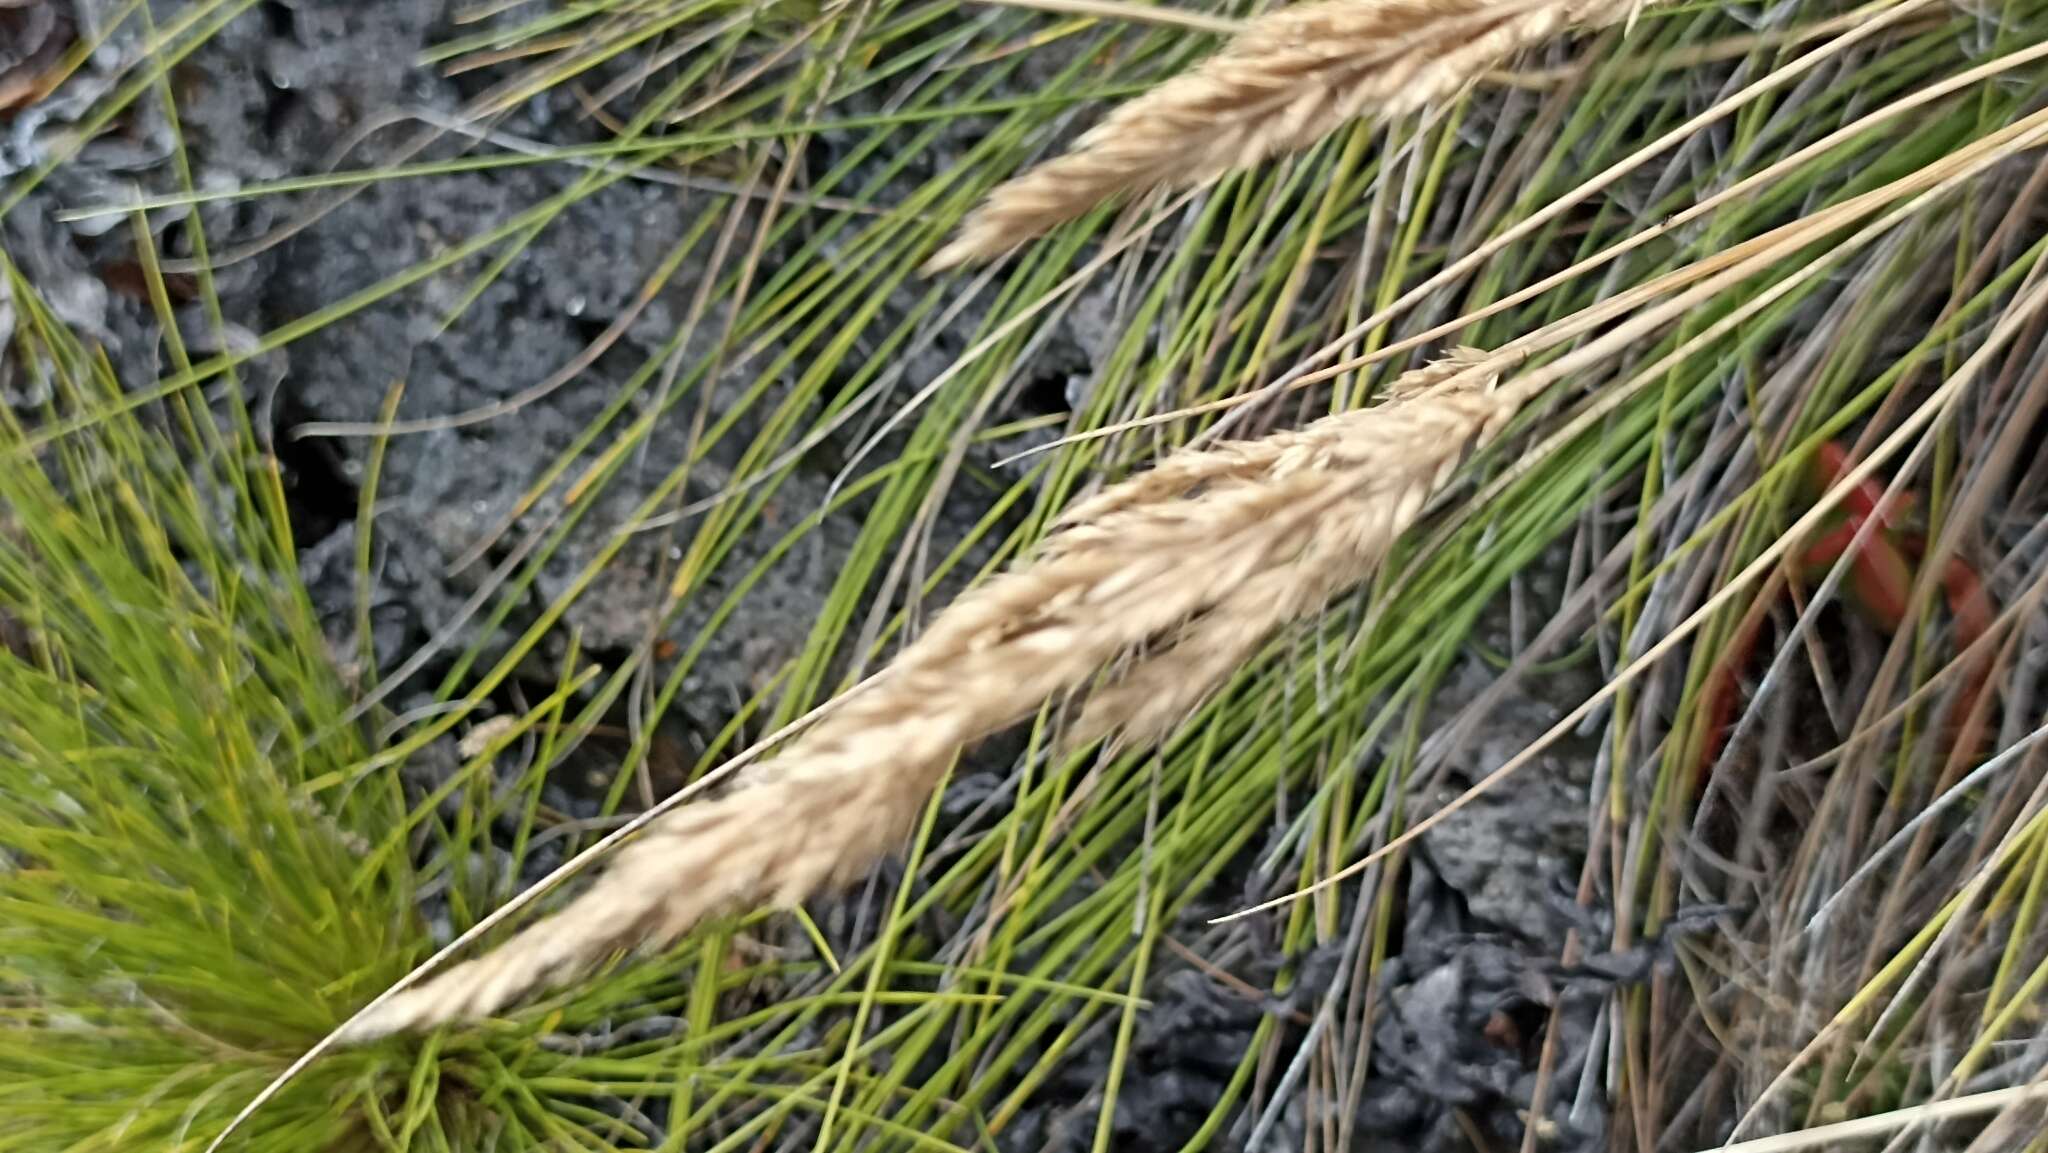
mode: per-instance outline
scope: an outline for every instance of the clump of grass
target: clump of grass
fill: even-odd
[[[654,962],[616,965],[486,1025],[330,1053],[236,1134],[248,1147],[534,1148],[980,1146],[1008,1139],[1067,1077],[1090,1080],[1098,1148],[1111,1148],[1163,974],[1184,963],[1237,990],[1242,957],[1272,949],[1286,965],[1272,984],[1309,1018],[1263,1015],[1200,1111],[1173,1134],[1191,1148],[1231,1148],[1305,1111],[1325,1148],[1363,1141],[1352,1102],[1374,1071],[1380,984],[1401,944],[1402,852],[1347,871],[1403,834],[1458,731],[1431,732],[1430,696],[1462,661],[1495,660],[1504,692],[1562,660],[1614,675],[1705,619],[1701,644],[1606,692],[1579,897],[1589,924],[1565,953],[1660,958],[1644,983],[1610,989],[1582,1077],[1539,1081],[1531,1118],[1613,1115],[1625,1141],[1687,1145],[2004,1090],[2033,1074],[2021,1037],[2043,1001],[2043,834],[2027,663],[2002,654],[1989,681],[1998,737],[1980,765],[1940,744],[1946,615],[1930,594],[1889,645],[1866,710],[1803,708],[1827,747],[1791,747],[1786,669],[1837,685],[1813,626],[1833,590],[1801,576],[1781,644],[1729,745],[1764,767],[1722,766],[1695,810],[1699,708],[1758,558],[1797,554],[1798,478],[1824,440],[1908,430],[1884,466],[1943,525],[2043,492],[2041,467],[1991,450],[2027,418],[2041,259],[2027,151],[2042,143],[2044,5],[1784,4],[1755,27],[1713,5],[1662,5],[1560,69],[1495,77],[1420,114],[1352,122],[1286,160],[1227,174],[1137,240],[1062,228],[985,280],[922,282],[913,275],[996,181],[1032,163],[1070,118],[1198,65],[1206,35],[908,0],[843,6],[598,0],[464,30],[435,59],[499,69],[476,120],[618,64],[594,100],[613,139],[154,196],[142,213],[523,165],[559,166],[564,185],[414,267],[219,355],[119,389],[75,342],[44,335],[91,397],[7,434],[8,484],[42,527],[7,581],[10,632],[90,656],[102,622],[162,621],[130,686],[111,648],[69,673],[23,649],[9,697],[57,696],[7,731],[51,787],[0,826],[13,900],[34,904],[50,935],[5,934],[2,1136],[34,1150],[92,1150],[158,1133],[187,1150],[442,933],[467,930],[533,869],[539,835],[582,843],[538,803],[539,786],[616,713],[644,722],[617,761],[606,814],[628,804],[657,726],[764,574],[811,538],[827,511],[776,520],[778,485],[817,445],[882,423],[899,434],[827,502],[862,516],[808,641],[718,733],[694,771],[709,772],[754,725],[777,727],[845,687],[840,670],[885,657],[939,588],[1030,554],[1097,482],[1165,456],[1262,383],[1287,382],[1229,419],[1252,433],[1358,408],[1439,339],[1504,348],[1533,334],[1531,373],[1572,365],[1528,452],[1481,457],[1482,496],[1393,547],[1377,578],[1253,652],[1148,755],[1048,756],[1076,731],[1057,705],[1038,713],[999,793],[942,830],[926,808],[900,882],[803,940],[784,918],[705,921]],[[256,441],[231,428],[213,451],[199,389],[231,392],[237,365],[441,275],[463,281],[431,298],[450,327],[560,214],[629,179],[690,187],[690,227],[648,263],[648,294],[689,266],[727,317],[717,357],[686,356],[694,312],[468,552],[508,558],[483,582],[473,630],[436,638],[428,653],[350,702],[322,671]],[[1058,447],[1013,472],[983,470],[967,450],[1017,434],[999,413],[1079,290],[1100,290],[1108,338]],[[564,619],[631,537],[675,551],[644,645],[591,673]],[[555,642],[564,688],[430,791],[397,775]],[[180,805],[232,810],[247,773],[280,772],[244,837],[140,840],[219,857],[213,865],[58,851],[128,827],[181,829]],[[556,598],[536,597],[537,575],[595,515],[659,427],[693,427],[689,459],[648,482]],[[1965,549],[2011,620],[1988,644],[2011,648],[2040,577],[2038,539],[2006,522]],[[172,686],[246,710],[251,756],[201,761]],[[300,998],[245,966],[149,985],[150,954],[256,948]],[[181,747],[179,778],[93,794],[83,766]],[[343,892],[318,879],[284,906],[263,878],[299,875],[300,843],[360,857]],[[693,462],[744,437],[728,489],[677,511]],[[1267,920],[1203,925],[1246,889],[1315,892]],[[162,42],[166,63],[248,4],[201,0]],[[365,737],[349,715],[404,686],[435,702]],[[935,508],[972,488],[986,513],[956,542],[934,536]],[[556,374],[507,404],[418,420],[393,432],[513,418]],[[175,441],[124,418],[162,399],[195,419]],[[1640,306],[1684,288],[1684,306],[1586,355]],[[933,377],[905,367],[964,325],[970,349]],[[1529,575],[1561,551],[1570,557],[1555,621]],[[1497,654],[1474,631],[1497,600],[1523,614]],[[1349,979],[1304,986],[1309,955],[1344,957]],[[195,459],[213,472],[189,501],[161,497]],[[1747,805],[1733,845],[1706,827],[1734,796]],[[212,623],[201,663],[179,654],[188,619]],[[155,88],[150,63],[103,110]],[[221,935],[253,918],[282,945]],[[179,903],[156,878],[216,885]],[[106,563],[119,596],[80,583]],[[269,573],[260,604],[234,578]],[[371,397],[356,436],[383,432]]]
[[[394,780],[352,774],[366,750],[296,574],[276,471],[242,468],[234,436],[188,393],[161,413],[177,431],[148,427],[133,416],[101,416],[94,436],[32,454],[16,416],[0,411],[0,764],[0,1086],[0,1144],[19,1149],[176,1148],[217,1128],[241,1089],[269,1078],[274,1049],[317,1040],[363,998],[401,974],[418,946],[412,869],[401,857],[365,855],[407,808]],[[123,398],[104,360],[71,339],[9,263],[0,259],[21,324],[7,353],[52,396],[42,418],[111,411]],[[380,1102],[405,1095],[384,1061],[352,1059],[280,1102],[275,1124],[251,1148],[322,1148],[356,1123],[337,1111],[336,1088]]]

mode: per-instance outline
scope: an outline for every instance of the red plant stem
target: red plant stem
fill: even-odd
[[[1883,484],[1866,478],[1845,496],[1843,519],[1800,554],[1802,568],[1810,575],[1826,574],[1854,546],[1845,598],[1887,634],[1895,635],[1906,621],[1917,562],[1925,556],[1925,538],[1904,532],[1900,522],[1912,505],[1911,493],[1886,500]],[[1698,709],[1706,727],[1693,777],[1695,791],[1702,787],[1725,746],[1738,701],[1740,672],[1751,663],[1767,604],[1761,600],[1752,606],[1708,678]],[[1960,655],[1988,634],[1997,612],[1975,568],[1953,555],[1944,564],[1942,579],[1946,602],[1955,623],[1954,650]],[[1993,662],[1988,653],[1974,659],[1951,716],[1951,752],[1972,755],[1983,746],[1989,717],[1979,715],[1979,702],[1987,690]],[[1833,440],[1818,449],[1808,479],[1817,493],[1831,487],[1850,465],[1849,451]],[[1874,519],[1877,523],[1859,547],[1856,539]]]

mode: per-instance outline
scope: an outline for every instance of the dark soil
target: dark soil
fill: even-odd
[[[1595,1007],[1606,984],[1643,977],[1656,951],[1559,967],[1566,934],[1583,918],[1573,899],[1584,849],[1591,750],[1564,747],[1427,840],[1408,873],[1397,954],[1379,990],[1372,1070],[1351,1121],[1358,1148],[1470,1149],[1469,1125],[1500,1149],[1518,1142],[1552,1005],[1563,1007],[1548,1107],[1548,1150],[1601,1144],[1603,1087],[1583,1070],[1599,1043]],[[343,653],[354,602],[351,569],[367,440],[295,438],[290,431],[308,421],[371,421],[392,382],[406,381],[401,417],[445,416],[513,395],[576,357],[622,310],[687,220],[675,189],[626,181],[566,212],[445,332],[438,317],[475,270],[461,267],[392,302],[368,307],[254,366],[242,378],[285,466],[305,578]],[[228,187],[331,167],[335,146],[392,109],[453,110],[471,89],[412,62],[448,28],[446,0],[266,2],[233,23],[173,77],[197,185]],[[695,281],[685,270],[593,367],[511,418],[392,439],[379,496],[373,651],[386,670],[450,629],[458,650],[475,635],[457,617],[497,552],[461,569],[453,563],[499,523],[542,470],[681,322]],[[549,166],[380,184],[347,200],[314,225],[223,269],[217,285],[236,340],[304,316],[546,198],[571,177]],[[1121,1098],[1118,1149],[1174,1150],[1207,1112],[1263,1015],[1282,1017],[1286,1054],[1298,1049],[1324,992],[1346,967],[1339,956],[1284,959],[1258,929],[1230,938],[1223,959],[1257,999],[1174,960],[1161,964]],[[70,325],[104,342],[128,381],[152,381],[167,369],[124,219],[58,224],[57,210],[172,187],[171,138],[160,117],[141,116],[95,143],[0,224],[0,241]],[[830,521],[747,601],[682,696],[679,741],[710,734],[802,641],[858,525]],[[643,642],[663,585],[663,539],[652,533],[628,549],[570,614],[589,653],[600,661]],[[1444,800],[1539,733],[1588,691],[1590,672],[1539,679],[1491,713],[1424,802]],[[1099,1036],[1001,1137],[1005,1149],[1080,1149],[1090,1140],[1109,1044]],[[684,428],[661,428],[637,471],[613,485],[539,585],[550,598],[684,450]],[[1085,374],[1105,310],[1083,298],[1026,404],[1064,407],[1066,383]],[[0,117],[0,179],[29,166],[84,103],[50,103]],[[216,254],[272,236],[294,208],[267,200],[206,209],[207,238]],[[553,144],[593,138],[567,94],[538,99],[499,128]],[[0,77],[113,4],[50,0],[34,46],[0,46]],[[1475,656],[1443,690],[1443,720],[1495,678]],[[417,126],[402,119],[347,155],[340,167],[369,166]],[[747,439],[742,430],[696,474],[693,495],[717,490]],[[1299,1097],[1269,1130],[1266,1149],[1298,1148],[1308,1124]],[[820,502],[830,471],[798,470],[784,490],[792,507]],[[164,214],[159,247],[173,257],[191,252],[187,226]],[[432,662],[392,707],[421,702],[446,661]],[[15,376],[0,376],[5,402],[28,410],[41,402]],[[1188,930],[1240,903],[1227,891],[1188,916]],[[1221,1145],[1242,1148],[1253,1136],[1248,1116]],[[703,620],[686,612],[670,635],[692,636]],[[590,802],[567,791],[549,800],[574,811]],[[207,326],[193,308],[187,338],[203,341]],[[106,47],[106,64],[133,44]]]

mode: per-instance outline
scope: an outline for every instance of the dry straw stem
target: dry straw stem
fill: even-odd
[[[1700,1153],[1799,1153],[1806,1150],[1827,1150],[1957,1119],[2018,1110],[2048,1101],[2048,1084],[2037,1082],[1938,1101],[1870,1116],[1832,1123],[1810,1129],[1714,1147]]]
[[[1404,114],[1453,95],[1499,61],[1570,27],[1604,27],[1632,13],[1639,0],[1323,0],[1285,7],[1258,17],[1213,57],[1122,106],[1082,137],[1072,151],[996,188],[926,268],[933,271],[998,255],[1109,200],[1163,186],[1193,186],[1280,154],[1308,147],[1351,119]]]
[[[877,676],[723,797],[677,809],[649,825],[583,896],[492,952],[378,1004],[343,1030],[349,1042],[494,1013],[532,991],[573,979],[624,948],[662,948],[707,917],[766,904],[786,907],[865,872],[899,843],[963,746],[1031,715],[1060,694],[1083,690],[1106,667],[1127,661],[1125,672],[1088,700],[1079,729],[1090,738],[1112,732],[1153,738],[1206,696],[1279,624],[1309,613],[1368,574],[1472,451],[1506,425],[1527,391],[1497,386],[1497,360],[1460,349],[1447,359],[1403,377],[1392,400],[1374,408],[1330,417],[1299,431],[1180,455],[1075,507],[1034,561],[961,597]]]

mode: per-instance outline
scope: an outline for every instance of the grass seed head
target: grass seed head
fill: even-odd
[[[1059,695],[1084,690],[1104,668],[1123,662],[1127,671],[1088,700],[1078,729],[1083,740],[1122,731],[1135,740],[1155,740],[1212,692],[1278,626],[1319,609],[1330,597],[1364,579],[1475,446],[1499,431],[1516,407],[1479,353],[1459,349],[1450,359],[1404,377],[1387,403],[1256,441],[1186,451],[1078,506],[1035,560],[962,596],[869,685],[846,698],[773,760],[724,797],[678,809],[650,825],[583,896],[498,949],[391,999],[349,1027],[348,1041],[492,1014],[536,989],[568,982],[622,949],[663,947],[708,917],[765,904],[785,907],[864,873],[900,842],[962,748],[1023,719]]]
[[[1603,26],[1628,15],[1635,0],[1323,0],[1284,7],[1258,17],[1214,56],[1116,109],[1065,154],[998,186],[927,266],[931,272],[998,255],[1110,201],[1162,187],[1190,187],[1313,144],[1352,119],[1401,115],[1454,95],[1501,59],[1573,26]]]

